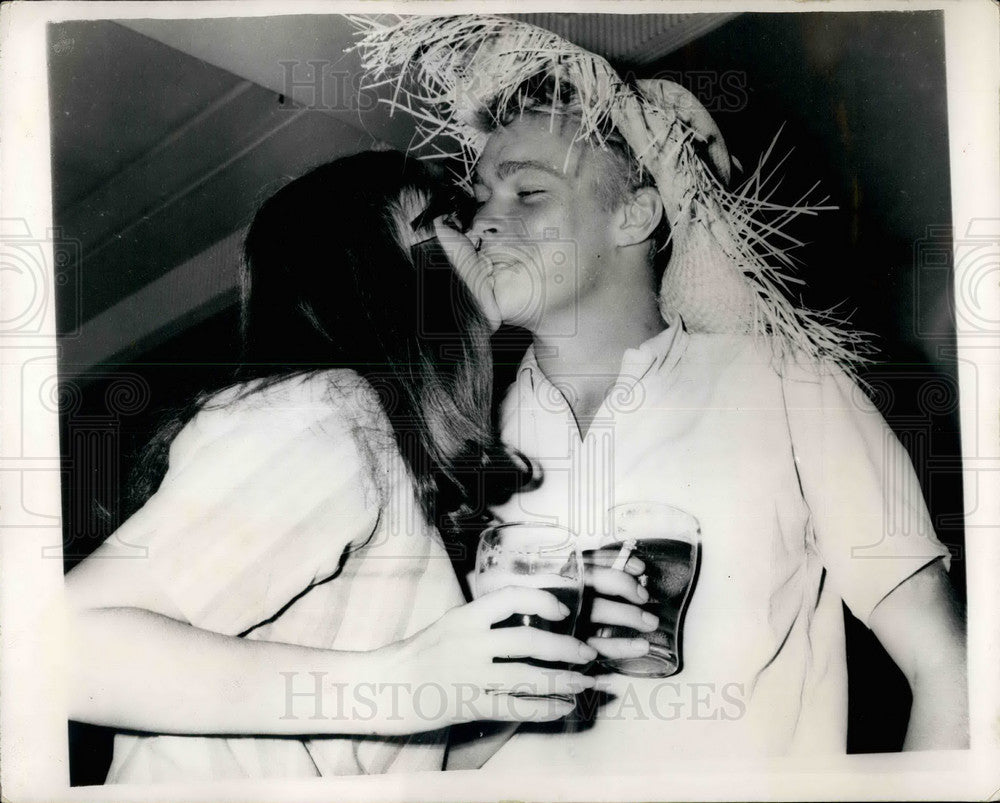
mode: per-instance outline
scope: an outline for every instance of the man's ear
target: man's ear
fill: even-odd
[[[664,213],[662,199],[654,187],[642,187],[629,193],[628,197],[623,201],[617,213],[616,244],[620,246],[627,246],[641,243],[648,240],[659,224]]]

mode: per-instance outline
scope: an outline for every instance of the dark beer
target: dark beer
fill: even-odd
[[[641,607],[659,618],[659,627],[651,633],[638,633],[629,627],[611,626],[601,628],[598,635],[602,637],[619,638],[645,637],[651,646],[648,655],[636,658],[601,660],[604,665],[622,674],[641,677],[669,677],[682,669],[681,646],[683,618],[693,587],[699,561],[699,548],[697,543],[667,538],[649,538],[636,541],[633,554],[645,563],[645,573],[638,579],[650,595],[649,601]],[[619,542],[602,547],[598,552],[613,557],[621,551],[623,544]]]
[[[551,620],[535,615],[516,614],[495,625],[495,627],[527,626],[561,634],[572,635],[574,631],[581,604],[582,592],[579,581],[555,575],[523,575],[500,571],[480,575],[477,579],[476,594],[480,596],[503,587],[511,586],[539,588],[552,594],[569,609],[570,613],[562,620]]]

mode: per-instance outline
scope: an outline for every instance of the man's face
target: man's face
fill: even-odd
[[[572,145],[573,121],[561,128],[559,117],[553,123],[548,115],[529,114],[496,131],[490,138],[477,166],[474,187],[478,210],[468,233],[473,242],[481,238],[481,252],[492,267],[494,294],[504,320],[537,333],[555,320],[560,330],[574,325],[577,305],[613,276],[612,213],[603,207],[598,190],[603,172],[611,168],[584,144]]]

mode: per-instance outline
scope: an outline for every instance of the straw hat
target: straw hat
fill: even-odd
[[[788,249],[799,243],[780,229],[799,214],[814,214],[824,207],[800,204],[789,206],[772,203],[763,168],[770,149],[753,173],[736,189],[729,189],[733,164],[718,126],[701,103],[681,85],[665,80],[640,80],[628,85],[605,60],[550,32],[513,19],[478,14],[443,17],[403,17],[389,23],[362,17],[351,18],[359,30],[362,61],[369,87],[388,87],[390,96],[383,101],[414,116],[420,138],[413,149],[430,148],[430,158],[456,158],[460,180],[468,183],[490,131],[482,125],[485,113],[500,116],[524,107],[533,87],[543,79],[572,86],[580,122],[573,140],[602,146],[612,129],[623,137],[640,165],[654,180],[671,227],[672,254],[660,290],[661,309],[678,311],[690,332],[747,333],[767,337],[777,357],[793,356],[820,365],[833,363],[853,373],[871,350],[864,334],[850,329],[830,311],[808,310],[794,303],[788,292],[796,264]]]

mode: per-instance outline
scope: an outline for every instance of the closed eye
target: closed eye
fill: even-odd
[[[533,196],[536,196],[545,192],[545,190],[541,189],[532,189],[530,190],[524,190],[518,191],[517,196],[520,198],[525,198]]]

